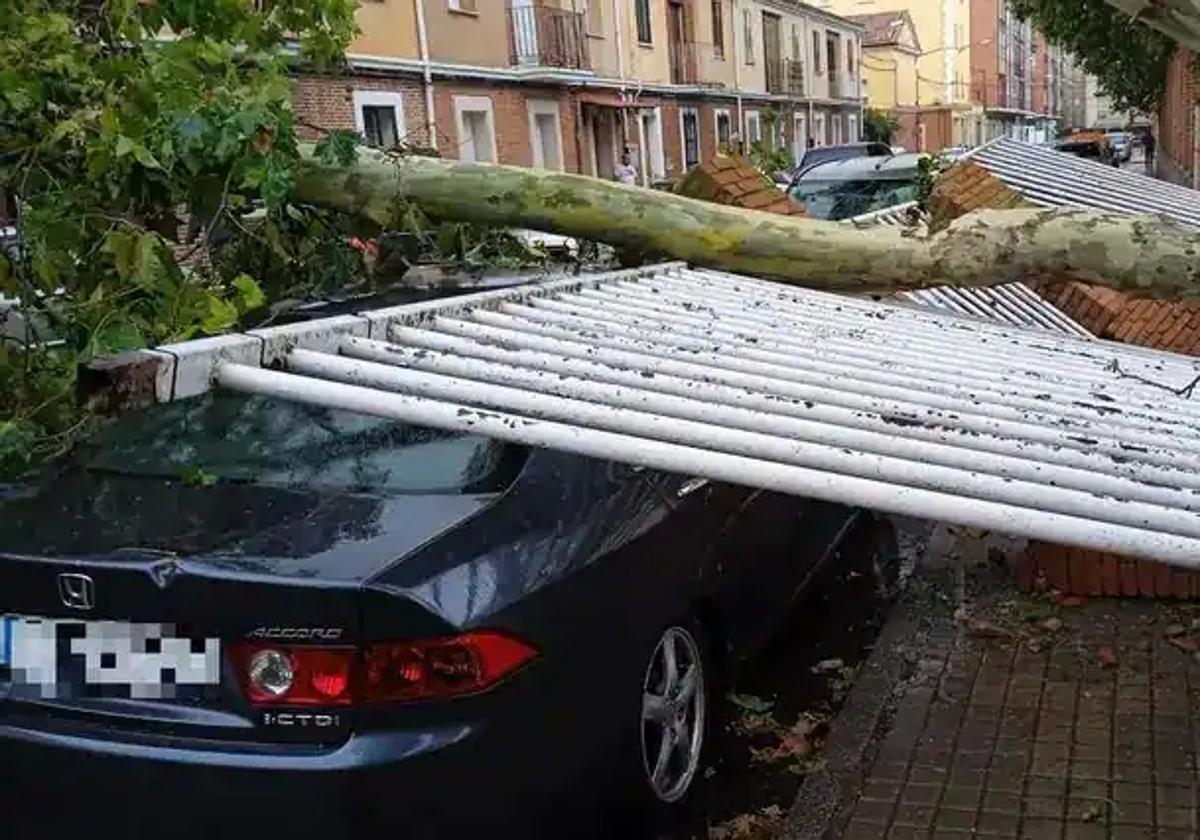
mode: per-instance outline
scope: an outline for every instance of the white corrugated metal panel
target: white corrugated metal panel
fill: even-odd
[[[1022,283],[1012,283],[985,289],[938,287],[912,292],[901,292],[896,297],[921,305],[1020,326],[1039,328],[1086,338],[1092,337],[1088,331]],[[915,219],[924,222],[917,210],[917,202],[909,202],[851,218],[847,222],[861,228],[883,225],[898,227],[912,227]]]
[[[1022,283],[1011,283],[988,288],[939,287],[900,293],[899,298],[927,306],[966,315],[990,319],[1013,325],[1043,329],[1084,338],[1093,337],[1087,330]]]
[[[1008,186],[1033,202],[1047,206],[1071,206],[1129,214],[1160,214],[1185,224],[1200,226],[1200,192],[1155,179],[1133,171],[1109,166],[1046,147],[1029,144],[1007,138],[1000,138],[973,150],[967,157],[987,170]]]
[[[221,386],[656,468],[1097,549],[1200,567],[1200,402],[1172,392],[1200,377],[1200,361],[1165,353],[1127,352],[1127,348],[971,319],[938,311],[850,298],[672,264],[649,269],[580,278],[161,348],[160,396],[169,400]]]

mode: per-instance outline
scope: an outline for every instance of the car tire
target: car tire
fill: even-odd
[[[645,648],[637,673],[634,700],[629,706],[624,762],[628,790],[632,792],[636,815],[651,827],[663,828],[687,813],[702,776],[704,749],[713,712],[711,686],[713,676],[705,638],[696,619],[689,618],[665,625]]]

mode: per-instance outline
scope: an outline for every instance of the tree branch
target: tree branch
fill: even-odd
[[[396,164],[368,160],[344,169],[309,160],[296,172],[295,197],[303,202],[359,216],[386,228],[392,221],[401,200],[410,201],[433,218],[541,230],[664,255],[702,265],[815,288],[852,292],[884,292],[941,285],[989,286],[1043,276],[1081,280],[1139,294],[1168,298],[1200,297],[1200,238],[1195,230],[1167,220],[1064,209],[987,210],[969,214],[934,235],[915,236],[890,227],[864,229],[801,217],[788,217],[711,203],[583,176],[513,167],[409,157]]]

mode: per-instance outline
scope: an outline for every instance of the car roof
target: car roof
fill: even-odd
[[[919,161],[928,155],[921,153],[906,153],[898,155],[886,156],[863,156],[823,163],[813,167],[799,177],[803,180],[843,180],[860,179],[864,177],[886,177],[890,175],[900,176],[909,174],[918,167]]]

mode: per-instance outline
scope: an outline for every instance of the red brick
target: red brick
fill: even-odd
[[[1155,565],[1153,562],[1144,560],[1137,560],[1138,576],[1138,584],[1139,594],[1143,597],[1155,597],[1155,582],[1156,578],[1155,569]]]
[[[1028,593],[1033,591],[1033,583],[1037,574],[1032,553],[1028,550],[1021,553],[1017,559],[1015,572],[1017,586],[1020,591]]]
[[[1185,570],[1175,569],[1172,572],[1172,593],[1174,597],[1181,600],[1185,600],[1191,598],[1191,574]]]
[[[1121,594],[1119,563],[1117,556],[1110,554],[1105,554],[1100,558],[1101,578],[1101,594],[1115,597]]]
[[[1063,546],[1045,543],[1036,543],[1036,557],[1044,571],[1050,588],[1065,592],[1070,591],[1070,583],[1068,567],[1068,549]]]
[[[1171,567],[1163,563],[1155,563],[1155,590],[1157,597],[1171,597],[1173,594],[1173,571]]]
[[[1133,597],[1139,594],[1137,567],[1137,561],[1125,558],[1120,558],[1120,595]]]
[[[1067,591],[1079,595],[1088,594],[1089,573],[1087,557],[1088,553],[1081,549],[1072,547],[1068,549],[1067,560],[1069,584]]]

